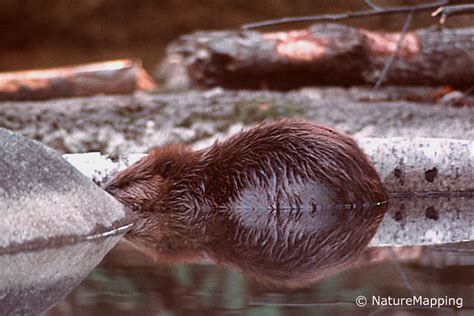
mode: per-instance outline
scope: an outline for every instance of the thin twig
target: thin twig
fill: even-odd
[[[467,4],[463,5],[456,5],[444,6],[440,7],[430,15],[434,16],[433,17],[440,15],[440,23],[443,24],[445,23],[446,19],[450,16],[464,14],[474,14],[474,4]]]
[[[381,10],[381,8],[373,3],[371,0],[364,0],[364,3],[372,9],[377,11]]]
[[[373,88],[374,90],[378,90],[382,84],[386,77],[392,65],[396,59],[400,50],[402,44],[409,27],[410,26],[413,19],[414,13],[414,11],[411,11],[408,15],[403,26],[396,48],[392,54],[389,59],[385,64],[383,69],[382,70],[378,79]]]
[[[445,5],[449,4],[449,0],[438,1],[438,2],[409,6],[403,6],[382,8],[379,10],[373,10],[375,9],[343,13],[339,14],[319,15],[296,17],[289,17],[253,23],[245,24],[241,27],[245,29],[250,29],[281,24],[301,22],[329,21],[333,21],[345,19],[357,18],[376,15],[383,15],[422,11],[433,10]]]

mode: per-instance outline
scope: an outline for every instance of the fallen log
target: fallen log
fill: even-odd
[[[76,97],[83,96],[90,96],[98,94],[130,94],[138,90],[151,90],[157,87],[151,78],[142,67],[141,62],[132,60],[117,60],[113,61],[66,67],[37,70],[0,73],[0,100],[40,100],[56,98]]]
[[[169,143],[201,144],[206,146],[213,141],[215,135],[225,135],[237,130],[243,125],[250,125],[265,120],[273,120],[280,117],[299,116],[337,129],[358,137],[406,137],[417,136],[441,138],[474,139],[474,107],[455,108],[433,103],[417,103],[397,100],[398,90],[385,87],[372,95],[371,90],[354,87],[350,89],[334,88],[308,88],[287,93],[263,91],[228,91],[217,89],[170,94],[153,94],[137,93],[131,96],[101,96],[30,102],[3,102],[0,106],[0,126],[18,132],[27,137],[35,139],[63,153],[72,153],[98,151],[106,153],[121,153],[144,152],[153,147]],[[416,95],[428,95],[429,91],[422,89]]]
[[[168,47],[168,53],[157,74],[168,85],[221,86],[231,88],[255,88],[288,89],[306,85],[339,85],[374,84],[380,76],[385,65],[395,52],[396,58],[383,80],[384,84],[409,85],[448,85],[468,88],[474,84],[474,40],[474,28],[450,29],[421,29],[404,34],[398,33],[375,32],[336,24],[317,24],[306,29],[272,33],[264,33],[253,31],[198,32],[182,36]],[[404,39],[399,43],[401,35]]]

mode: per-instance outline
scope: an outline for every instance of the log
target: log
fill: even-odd
[[[153,94],[137,93],[132,96],[101,96],[30,102],[4,102],[0,104],[0,126],[18,132],[27,137],[35,139],[63,153],[72,153],[98,151],[105,153],[122,153],[145,152],[153,147],[169,143],[182,143],[197,146],[208,146],[217,135],[224,136],[236,131],[243,125],[251,125],[266,119],[273,120],[280,117],[299,116],[337,129],[358,137],[422,137],[474,139],[474,107],[451,107],[438,103],[417,103],[397,99],[399,89],[386,87],[372,94],[372,90],[354,87],[350,89],[334,88],[307,88],[286,93],[263,91],[227,91],[217,88],[207,91],[191,91],[167,94]],[[417,89],[416,95],[429,95],[427,89]]]
[[[264,33],[253,31],[198,32],[182,36],[168,47],[167,56],[157,73],[167,85],[178,82],[196,86],[219,86],[231,88],[255,88],[288,89],[308,85],[339,85],[374,84],[379,77],[385,64],[396,51],[401,34],[397,33],[376,32],[333,24],[318,24],[305,29],[271,33]],[[474,84],[474,28],[463,28],[459,29],[422,29],[405,33],[396,58],[384,80],[384,84],[409,85],[448,85],[468,88]],[[179,81],[176,76],[182,77]]]
[[[0,100],[40,100],[56,98],[60,98],[84,96],[90,96],[98,94],[130,94],[137,90],[151,90],[156,88],[156,84],[142,67],[141,62],[136,60],[117,60],[112,61],[58,68],[4,73],[0,73]]]
[[[426,196],[436,196],[443,192],[453,195],[454,193],[470,192],[470,196],[474,197],[474,142],[470,140],[416,137],[391,137],[389,138],[361,138],[357,141],[366,154],[370,156],[386,187],[389,192],[397,192],[399,197],[417,198],[412,192],[426,193]]]

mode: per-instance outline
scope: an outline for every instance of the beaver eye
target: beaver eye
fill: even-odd
[[[157,171],[159,175],[163,177],[167,177],[170,175],[173,165],[173,161],[172,161],[169,160],[164,162],[159,166]]]

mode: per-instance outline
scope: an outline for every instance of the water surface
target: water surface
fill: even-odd
[[[101,264],[70,294],[53,308],[46,315],[149,315],[286,315],[336,315],[340,314],[365,315],[371,312],[378,315],[395,314],[402,311],[409,312],[402,315],[442,315],[454,313],[458,315],[474,315],[474,241],[439,246],[383,248],[364,256],[366,262],[320,281],[308,288],[295,290],[268,288],[246,278],[239,273],[225,267],[197,264],[192,265],[164,266],[155,263],[126,244],[122,242],[109,253]],[[462,307],[451,306],[434,309],[426,307],[374,307],[369,303],[363,308],[357,306],[354,301],[360,294],[368,298],[372,296],[393,297],[410,297],[414,296],[462,298]]]

